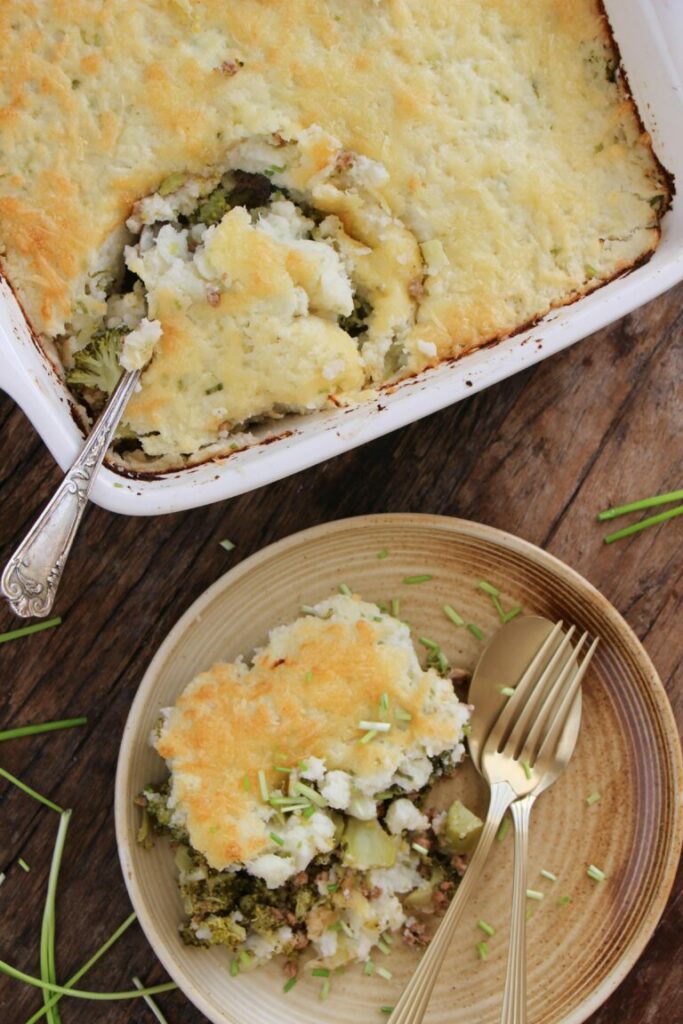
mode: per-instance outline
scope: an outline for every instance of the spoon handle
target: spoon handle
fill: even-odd
[[[526,938],[528,846],[529,825],[531,810],[537,794],[533,793],[511,804],[511,812],[514,824],[515,835],[513,891],[510,940],[504,996],[500,1022],[504,1024],[526,1024]]]
[[[51,610],[64,567],[86,505],[93,483],[126,405],[138,382],[140,370],[123,373],[107,405],[98,419],[83,448],[45,509],[10,558],[0,581],[0,592],[8,601],[13,612],[22,617],[45,617]]]
[[[467,902],[477,885],[493,841],[504,814],[517,795],[505,781],[492,785],[487,818],[475,851],[444,918],[391,1016],[391,1024],[420,1024],[425,1014],[437,976]]]

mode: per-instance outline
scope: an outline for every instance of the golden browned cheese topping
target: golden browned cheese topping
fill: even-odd
[[[356,607],[378,611],[374,606],[356,605],[349,598],[334,599],[346,618],[305,617],[272,633],[270,641],[249,669],[243,663],[218,664],[192,681],[166,716],[155,746],[172,770],[172,801],[195,849],[201,850],[215,867],[249,861],[269,845],[269,832],[258,774],[263,770],[269,792],[287,783],[287,776],[275,768],[295,768],[313,757],[324,760],[327,771],[340,770],[351,775],[360,789],[380,791],[406,759],[454,748],[460,739],[466,713],[455,697],[450,682],[419,668],[407,628],[389,617],[356,619]],[[391,729],[366,743],[359,742],[366,733],[359,722],[377,720],[381,702],[386,707]]]
[[[235,147],[265,137],[295,140],[314,127],[321,129],[295,179],[305,191],[339,149],[373,160],[387,173],[371,185],[373,201],[413,243],[396,259],[394,243],[372,251],[360,276],[386,299],[380,317],[388,335],[401,333],[403,375],[499,337],[632,265],[655,247],[670,191],[616,68],[607,23],[596,0],[119,0],[5,0],[0,7],[0,31],[5,57],[0,75],[0,241],[4,265],[37,331],[55,336],[75,317],[87,291],[88,277],[108,245],[120,252],[126,240],[123,226],[135,203],[173,175],[222,173]],[[292,340],[294,363],[307,346],[319,355],[289,370],[281,390],[263,385],[263,375],[221,319],[233,300],[212,294],[207,308],[175,310],[160,300],[164,343],[131,413],[137,434],[161,431],[161,447],[175,455],[213,436],[227,418],[218,401],[203,408],[199,423],[192,423],[187,394],[178,383],[187,366],[215,362],[222,380],[236,371],[244,377],[229,397],[237,402],[243,386],[251,416],[273,407],[314,408],[322,393],[354,393],[363,378],[357,356],[329,323]],[[351,187],[338,213],[352,238],[359,238],[358,220],[374,220]],[[289,263],[278,287],[288,288],[303,270]],[[266,362],[276,350],[277,336],[265,333]],[[365,375],[376,383],[382,360]]]

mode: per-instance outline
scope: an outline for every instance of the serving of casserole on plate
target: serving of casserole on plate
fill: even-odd
[[[31,9],[9,2],[0,14],[15,59],[5,72],[0,221],[3,270],[83,423],[97,414],[121,371],[153,357],[125,414],[109,463],[129,472],[168,472],[234,454],[202,477],[202,496],[170,499],[177,506],[238,492],[365,439],[488,382],[476,377],[488,354],[463,372],[451,361],[525,326],[646,261],[657,247],[674,188],[636,111],[603,8],[596,0],[458,3],[367,0],[232,3],[148,0],[58,7],[45,0]],[[107,503],[149,512],[169,505],[160,491],[150,503],[125,501],[146,491],[144,480]],[[256,442],[279,436],[279,469]],[[397,413],[367,427],[368,412],[390,407]],[[415,384],[435,398],[416,412]],[[7,373],[7,385],[22,401],[24,388]],[[45,434],[48,411],[35,412]],[[61,418],[58,434],[75,435]],[[299,414],[314,414],[311,428]]]

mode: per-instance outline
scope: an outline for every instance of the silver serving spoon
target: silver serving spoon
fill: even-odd
[[[529,824],[531,811],[537,797],[557,780],[573,754],[581,725],[581,692],[579,688],[554,754],[544,766],[544,773],[535,789],[510,805],[515,831],[514,868],[510,942],[503,1004],[500,1024],[526,1024],[526,902]],[[513,686],[523,674],[534,652],[553,633],[553,622],[538,616],[525,616],[512,621],[497,632],[483,653],[471,681],[468,700],[476,706],[484,720],[495,721],[502,707],[510,698],[500,691],[504,686]],[[469,739],[469,748],[474,765],[481,771],[480,758],[483,739],[482,731],[473,730]],[[574,654],[569,647],[562,660],[566,664]]]
[[[45,617],[51,611],[65,564],[82,518],[95,477],[102,463],[127,403],[137,386],[142,369],[124,372],[104,409],[97,420],[81,452],[43,512],[9,559],[0,582],[0,591],[7,600],[13,612],[22,617]]]

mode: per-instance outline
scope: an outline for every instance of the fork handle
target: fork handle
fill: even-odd
[[[0,592],[8,601],[13,613],[23,617],[44,617],[50,612],[67,558],[87,503],[94,479],[101,465],[124,409],[136,386],[140,376],[139,369],[123,374],[107,405],[98,419],[81,452],[67,473],[50,501],[26,536],[11,556],[0,581]]]
[[[420,1024],[426,1011],[437,976],[469,897],[476,888],[493,841],[504,814],[517,795],[506,782],[498,782],[491,787],[490,801],[486,821],[473,856],[445,916],[432,941],[411,978],[392,1015],[390,1024]]]
[[[528,845],[529,825],[531,810],[537,795],[532,793],[523,798],[512,803],[511,810],[515,832],[513,889],[510,939],[503,1004],[500,1020],[501,1024],[526,1024],[526,925],[527,905],[526,900],[528,865]]]

